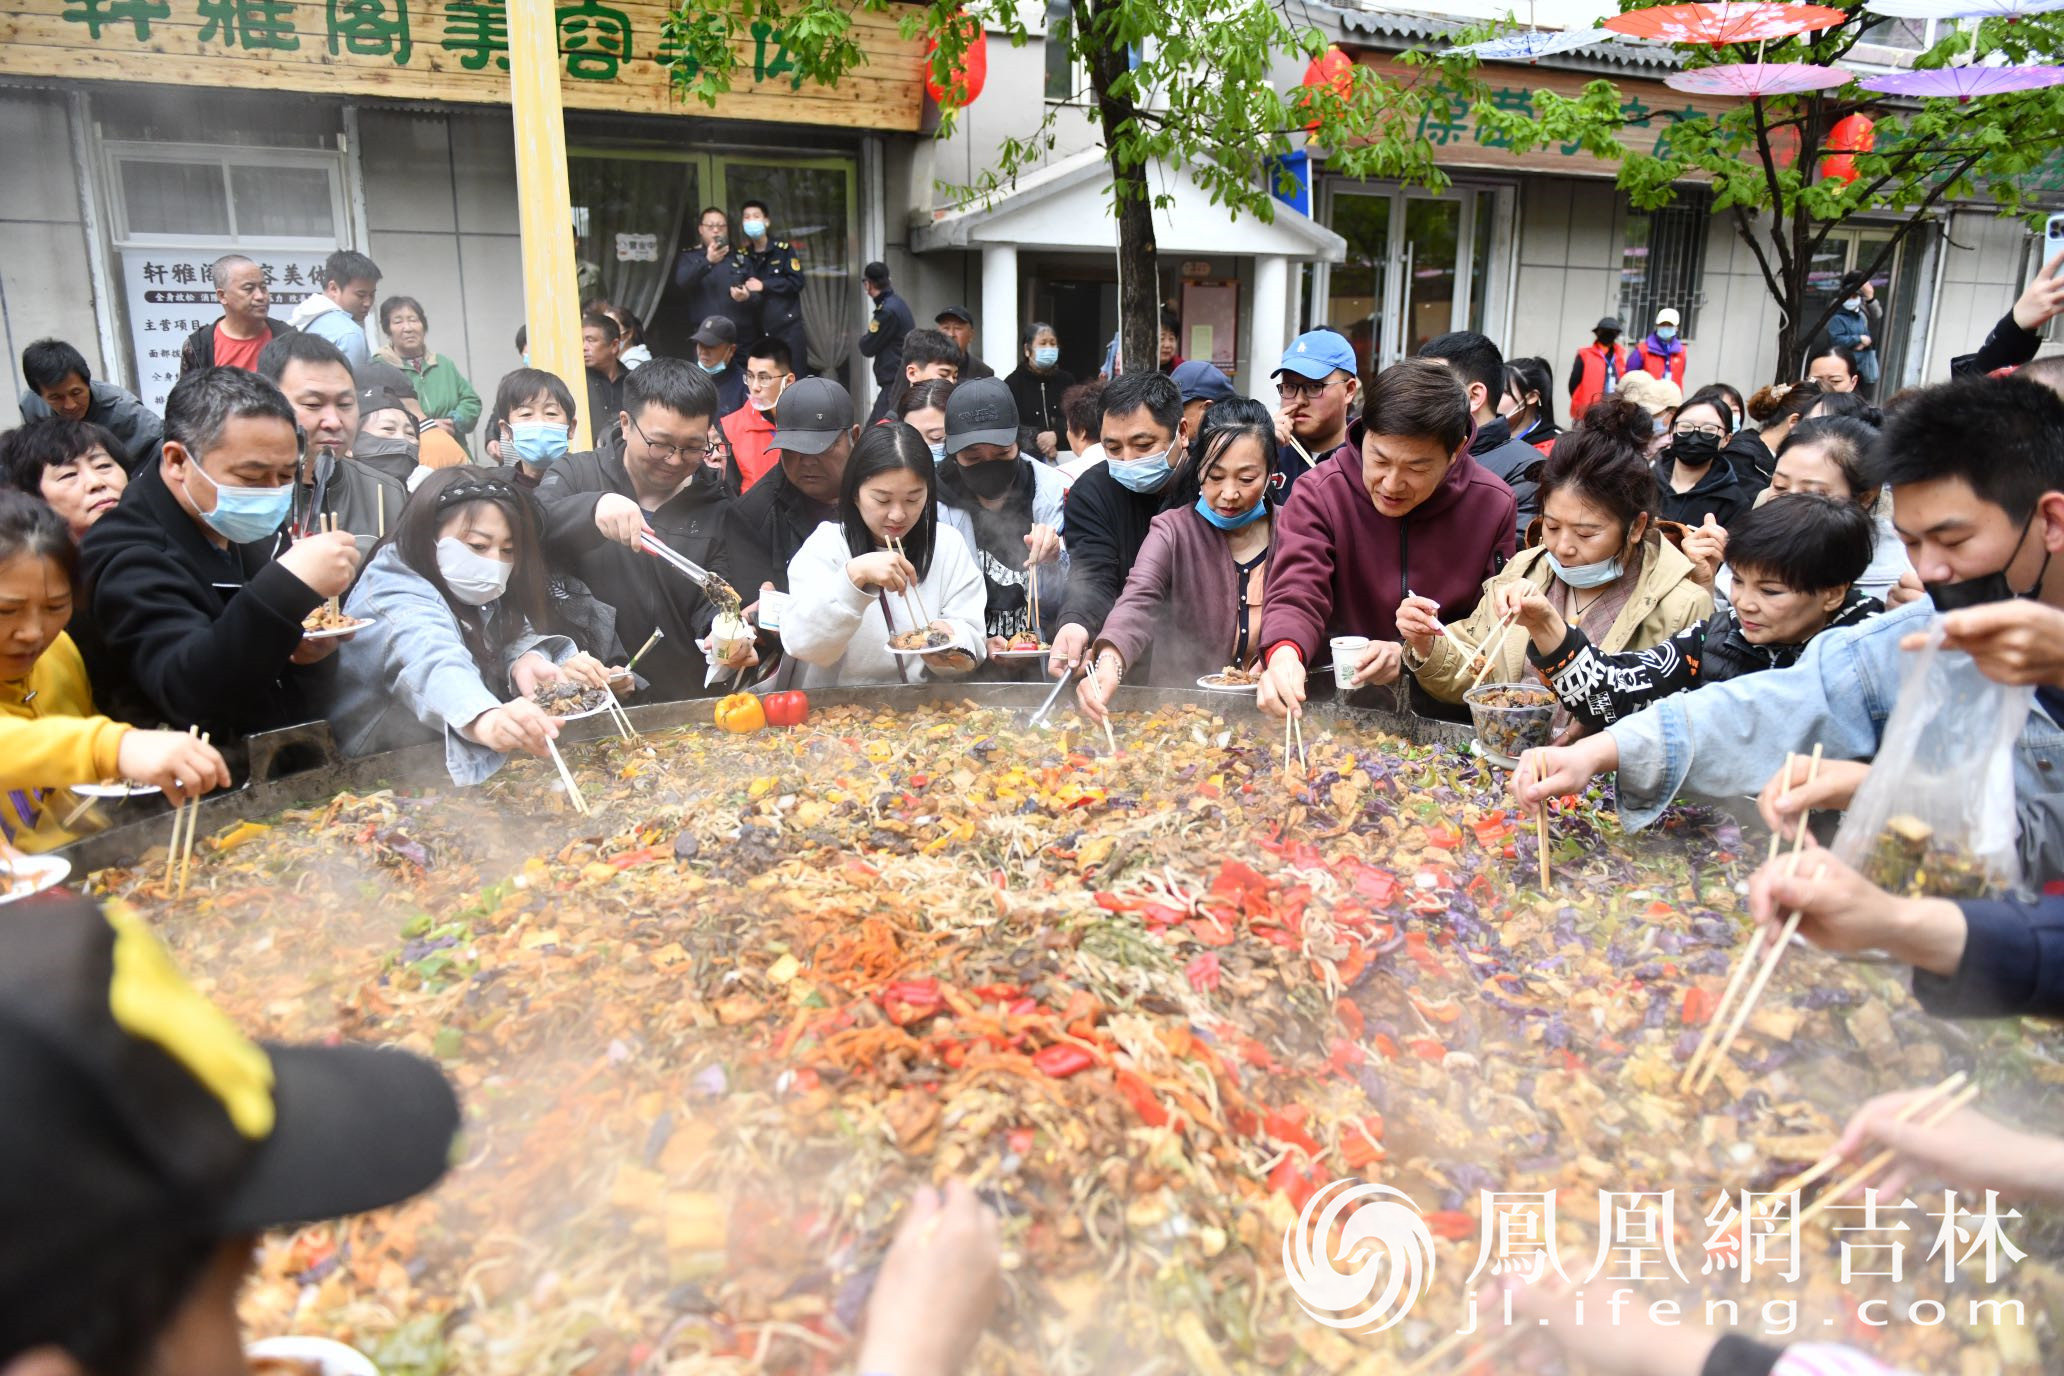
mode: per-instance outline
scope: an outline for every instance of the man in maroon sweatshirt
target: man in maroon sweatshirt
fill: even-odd
[[[1483,584],[1515,551],[1516,504],[1510,487],[1475,463],[1467,451],[1473,431],[1467,395],[1451,370],[1433,359],[1412,359],[1387,368],[1366,389],[1362,420],[1349,430],[1352,449],[1338,450],[1298,482],[1277,521],[1260,635],[1267,665],[1258,690],[1258,705],[1273,717],[1302,710],[1307,666],[1328,663],[1330,638],[1350,634],[1370,638],[1353,678],[1356,686],[1392,683],[1401,671],[1401,649],[1394,619],[1399,604],[1410,593],[1436,601],[1444,621],[1464,616],[1476,605]]]

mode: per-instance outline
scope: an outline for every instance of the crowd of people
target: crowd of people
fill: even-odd
[[[72,839],[66,785],[132,778],[179,802],[233,783],[256,734],[324,719],[347,755],[438,743],[456,783],[484,781],[513,753],[545,754],[560,724],[536,699],[566,682],[661,701],[718,692],[748,678],[767,689],[1072,675],[1080,711],[1101,720],[1122,683],[1186,686],[1205,673],[1245,675],[1264,714],[1299,714],[1312,693],[1460,721],[1471,685],[1540,679],[1555,694],[1554,745],[1526,756],[1512,783],[1526,809],[1611,772],[1626,825],[1648,827],[1675,798],[1752,796],[1780,835],[1855,796],[1895,702],[1903,652],[1933,620],[1992,677],[2037,688],[2014,761],[2023,866],[2038,888],[2064,875],[2064,444],[2064,367],[2033,357],[2064,296],[2054,260],[1952,378],[1874,403],[1876,307],[1861,287],[1798,380],[1743,393],[1722,383],[1683,393],[1688,353],[1670,309],[1630,348],[1617,318],[1601,319],[1565,377],[1570,426],[1558,423],[1554,369],[1467,330],[1431,338],[1414,358],[1374,371],[1330,328],[1300,334],[1271,369],[1272,398],[1255,400],[1165,336],[1156,366],[1071,378],[1050,324],[1029,322],[1005,376],[973,355],[974,319],[950,304],[921,327],[880,263],[862,273],[875,308],[863,346],[881,393],[866,417],[838,381],[807,374],[793,250],[749,202],[735,242],[725,212],[709,209],[675,275],[704,308],[690,360],[650,355],[635,315],[595,302],[583,315],[584,379],[518,367],[483,400],[451,360],[430,350],[420,300],[380,294],[376,264],[340,251],[290,321],[275,320],[257,265],[234,254],[213,265],[222,318],[193,334],[161,419],[55,339],[25,350],[24,424],[0,439],[0,839],[31,852]],[[1816,945],[1887,950],[1912,964],[1923,1003],[1946,1017],[2064,1010],[2064,899],[1951,903],[1893,898],[1831,859],[1805,873],[1760,872],[1751,892],[1759,921],[1796,909]],[[1850,1133],[1982,1175],[2010,1138],[1967,1111],[1928,1136],[1875,1105]],[[270,1197],[225,1211],[206,1248],[150,1259],[159,1268],[242,1270],[250,1231],[288,1203]],[[386,1149],[415,1155],[325,1204],[364,1208],[427,1185],[429,1144],[400,1133]],[[30,955],[78,973],[93,957],[10,928],[0,974],[43,990]],[[729,582],[751,636],[717,639],[721,598],[652,555],[655,543]],[[351,1073],[434,1101],[418,1067],[368,1060]],[[956,1215],[957,1247],[979,1251],[979,1208],[959,1193],[926,1207]],[[144,941],[113,915],[67,942]],[[1811,784],[1782,766],[1817,743],[1829,761]],[[0,1037],[46,1014],[0,998]],[[329,605],[347,631],[311,639],[308,623]],[[583,405],[596,443],[571,449]]]

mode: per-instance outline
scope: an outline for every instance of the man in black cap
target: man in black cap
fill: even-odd
[[[964,381],[995,376],[994,370],[975,354],[975,324],[971,314],[965,306],[953,305],[942,309],[935,318],[935,327],[960,347],[966,359],[958,374],[959,380]]]
[[[1615,392],[1619,380],[1626,375],[1628,350],[1618,342],[1622,332],[1622,323],[1617,317],[1608,316],[1600,319],[1594,327],[1594,340],[1578,351],[1569,374],[1572,426],[1578,422],[1585,410],[1601,398]]]
[[[749,605],[768,587],[786,593],[788,564],[819,524],[837,519],[837,505],[847,459],[859,434],[850,397],[840,384],[825,378],[807,378],[792,383],[779,397],[769,450],[780,455],[778,464],[731,505],[724,524],[724,557],[735,586]]]
[[[743,371],[736,362],[737,334],[733,321],[723,315],[711,315],[702,320],[698,329],[691,337],[700,367],[710,376],[717,390],[718,400],[717,416],[720,421],[746,403],[747,391]]]
[[[0,1369],[63,1376],[136,1372],[192,1373],[244,1371],[236,1304],[258,1233],[394,1205],[432,1186],[446,1171],[460,1118],[453,1090],[436,1066],[404,1051],[360,1046],[255,1045],[184,980],[142,919],[118,902],[99,910],[85,898],[49,893],[0,909],[0,1262]]]
[[[886,264],[878,261],[867,264],[863,270],[863,288],[875,304],[865,335],[858,341],[861,354],[872,359],[877,395],[868,420],[870,425],[888,415],[893,386],[902,377],[902,340],[915,326],[910,308],[895,291]]]
[[[1063,522],[1064,480],[1054,466],[1025,457],[1032,451],[1010,388],[1004,380],[990,377],[956,385],[945,408],[945,458],[938,466],[938,522],[963,536],[986,582],[986,633],[992,654],[1008,650],[1012,637],[1043,628],[1061,604],[1065,590],[1064,546],[1059,532]],[[1046,564],[1040,575],[1041,617],[1031,614],[1029,569]]]

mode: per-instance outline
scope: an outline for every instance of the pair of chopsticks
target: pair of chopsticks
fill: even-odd
[[[909,584],[901,591],[907,607],[911,610],[916,619],[915,629],[924,630],[929,629],[931,621],[915,584]],[[888,540],[888,549],[908,561],[908,556],[900,537]]]
[[[573,809],[582,816],[591,815],[591,811],[562,755],[558,750],[555,741],[548,737],[547,741],[548,751],[563,782]]]
[[[1472,691],[1482,683],[1495,664],[1497,656],[1501,653],[1508,633],[1517,623],[1517,607],[1500,618],[1472,653],[1473,657],[1481,656],[1482,662],[1468,688]]]
[[[1544,893],[1552,890],[1552,877],[1550,864],[1547,801],[1544,797],[1536,813],[1537,846],[1540,884]],[[1543,751],[1528,752],[1537,782],[1545,777]]]
[[[1028,589],[1028,607],[1035,640],[1042,645],[1046,643],[1041,628],[1039,602],[1038,563],[1028,563],[1026,570]]]
[[[1111,755],[1115,757],[1118,752],[1113,728],[1111,724],[1109,713],[1107,709],[1102,722],[1104,732]],[[1096,672],[1095,664],[1093,660],[1085,671],[1087,675],[1094,676]],[[1117,685],[1113,684],[1114,691]]]
[[[320,513],[319,518],[319,528],[322,533],[335,533],[339,529],[337,517],[334,513]],[[327,610],[332,618],[341,618],[340,597],[333,596],[327,599]]]
[[[635,741],[639,738],[638,733],[630,722],[626,713],[612,688],[605,682],[603,689],[607,697],[611,719],[625,741]]]
[[[1761,967],[1716,1044],[1721,1019],[1743,985],[1749,970],[1763,950],[1764,928],[1759,924],[1725,989],[1705,1033],[1679,1081],[1679,1092],[1702,1093],[1709,1085],[1775,971],[1801,920],[1801,914],[1794,910],[1769,949]],[[1796,874],[1808,829],[1809,813],[1802,815],[1786,875]],[[1810,788],[1817,778],[1823,755],[1822,745],[1815,744],[1805,784]],[[1797,755],[1788,751],[1782,776],[1789,786]],[[1773,833],[1768,861],[1774,862],[1782,839]]]
[[[1301,725],[1301,716],[1295,711],[1286,712],[1284,743],[1284,771],[1287,777],[1293,773],[1293,741],[1295,763],[1298,768],[1308,769],[1308,765]]]
[[[173,888],[176,875],[175,896],[183,898],[187,891],[192,853],[196,838],[199,798],[197,794],[191,798],[176,804],[173,826],[167,849],[165,885]],[[210,733],[201,733],[197,726],[189,726],[189,736],[198,738],[202,744],[210,744]]]

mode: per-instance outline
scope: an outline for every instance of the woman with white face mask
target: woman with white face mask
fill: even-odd
[[[340,650],[337,696],[331,717],[345,754],[356,756],[442,739],[454,783],[472,785],[491,777],[514,750],[543,756],[560,723],[531,700],[536,690],[566,681],[585,687],[605,687],[609,673],[565,636],[537,634],[549,608],[540,520],[533,501],[508,482],[470,468],[435,471],[412,496],[391,533],[379,544],[345,603],[349,615],[370,620]]]
[[[1481,681],[1504,684],[1530,678],[1526,655],[1529,640],[1546,655],[1561,645],[1572,624],[1608,654],[1654,646],[1712,614],[1711,595],[1693,580],[1693,564],[1656,529],[1657,484],[1644,452],[1652,422],[1644,409],[1622,398],[1608,398],[1589,409],[1580,427],[1559,438],[1539,477],[1542,506],[1540,542],[1518,553],[1504,569],[1485,582],[1476,611],[1450,628],[1442,626],[1427,598],[1406,598],[1396,614],[1406,665],[1426,692],[1442,702],[1461,702],[1482,664],[1461,642],[1482,646],[1491,663]],[[1568,725],[1567,714],[1558,709],[1556,731]]]

